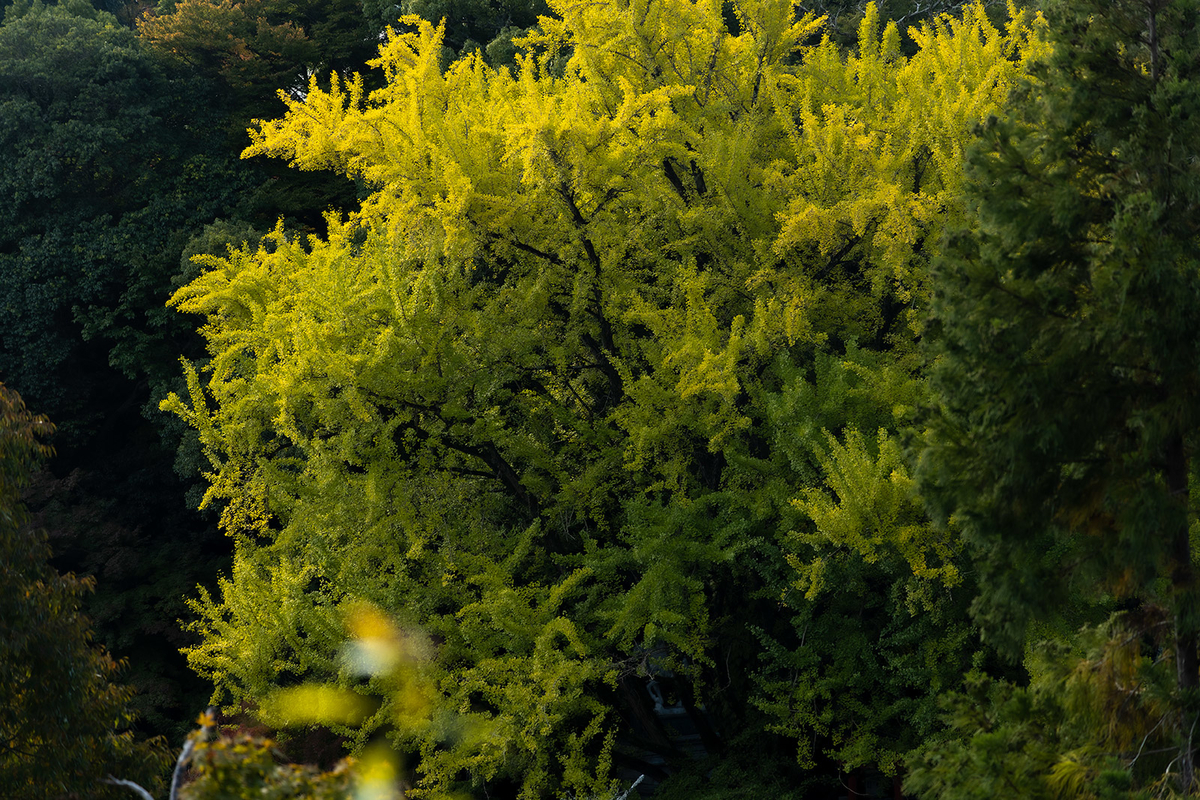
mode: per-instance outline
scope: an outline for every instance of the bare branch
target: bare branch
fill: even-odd
[[[145,800],[154,800],[153,796],[145,789],[138,784],[132,781],[116,778],[110,775],[107,778],[102,780],[101,783],[128,788],[137,793]]]

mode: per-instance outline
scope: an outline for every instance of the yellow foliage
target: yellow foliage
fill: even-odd
[[[328,237],[298,242],[279,228],[260,247],[205,262],[206,272],[170,301],[182,311],[204,315],[211,359],[201,371],[188,366],[188,402],[174,395],[164,404],[197,428],[213,468],[206,503],[223,503],[222,526],[239,540],[233,576],[194,603],[202,640],[188,655],[235,702],[286,679],[339,676],[356,663],[387,701],[352,736],[390,724],[420,756],[429,797],[466,772],[481,782],[520,762],[523,797],[607,788],[606,754],[618,719],[596,687],[613,682],[612,659],[665,650],[679,672],[711,663],[713,574],[755,550],[738,540],[763,537],[786,549],[784,517],[807,514],[814,561],[792,557],[807,593],[821,591],[821,554],[841,547],[868,561],[896,554],[921,585],[955,586],[957,543],[927,527],[893,438],[831,437],[803,487],[786,483],[804,468],[789,450],[806,419],[779,423],[761,443],[765,396],[795,389],[788,366],[810,358],[828,340],[908,348],[927,292],[924,269],[956,208],[963,152],[975,124],[997,108],[1039,47],[1034,18],[1017,13],[1004,34],[990,27],[980,5],[915,33],[922,48],[910,59],[900,51],[900,32],[868,13],[858,52],[843,56],[789,0],[747,0],[735,4],[740,33],[729,33],[720,0],[549,0],[555,16],[530,35],[515,69],[493,69],[474,54],[443,66],[441,27],[407,17],[374,60],[387,84],[368,93],[358,75],[312,83],[304,100],[288,97],[285,116],[257,125],[245,155],[284,157],[301,169],[336,169],[362,181],[371,193],[348,219],[330,218]],[[441,624],[439,659],[426,658],[423,640],[352,600],[356,595],[412,609]],[[340,660],[328,651],[346,625],[358,638]],[[444,697],[459,697],[454,725],[440,715]],[[885,317],[907,308],[909,328]]]
[[[368,716],[373,704],[366,698],[350,690],[327,686],[304,685],[278,690],[263,700],[258,709],[258,714],[263,721],[271,725],[280,727],[328,724],[356,725]]]
[[[955,561],[962,543],[950,533],[937,530],[927,519],[913,482],[907,471],[900,445],[884,429],[880,430],[874,447],[870,446],[858,430],[847,431],[843,442],[826,433],[828,451],[820,456],[827,477],[828,489],[809,488],[791,503],[813,521],[815,533],[797,535],[797,540],[815,545],[818,552],[832,548],[848,548],[873,564],[885,553],[896,552],[905,560],[913,575],[925,582],[936,582],[948,587],[957,586],[963,580]],[[824,588],[825,561],[820,556],[807,564],[792,555],[788,561],[800,574],[799,584],[808,599],[815,599]]]

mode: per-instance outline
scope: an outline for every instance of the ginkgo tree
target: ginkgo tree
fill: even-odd
[[[258,247],[202,260],[206,271],[171,300],[183,311],[205,315],[210,361],[185,367],[190,394],[164,403],[197,429],[212,465],[208,495],[238,547],[232,574],[194,602],[201,641],[188,656],[228,707],[258,703],[278,686],[313,679],[388,697],[387,688],[358,680],[337,657],[345,608],[364,600],[424,629],[436,646],[428,667],[437,698],[418,719],[386,701],[362,724],[339,729],[359,743],[383,729],[415,757],[415,797],[506,786],[524,798],[605,790],[623,767],[664,777],[688,760],[645,692],[650,680],[687,715],[708,752],[780,733],[804,742],[799,755],[897,769],[901,753],[932,725],[932,695],[970,657],[969,630],[949,591],[961,582],[955,538],[926,525],[894,437],[924,392],[912,355],[928,288],[924,268],[957,204],[963,152],[978,121],[996,108],[1041,48],[1035,17],[1014,11],[1006,32],[994,30],[979,7],[913,32],[919,52],[902,56],[899,31],[868,12],[853,54],[821,38],[821,21],[780,0],[738,2],[734,31],[714,0],[558,1],[512,71],[471,56],[443,65],[441,29],[413,18],[380,49],[384,87],[368,93],[357,76],[312,86],[279,120],[260,123],[247,154],[281,156],[300,169],[336,169],[372,188],[358,213],[329,220],[329,236],[298,241],[279,229]],[[853,648],[838,636],[857,625]]]

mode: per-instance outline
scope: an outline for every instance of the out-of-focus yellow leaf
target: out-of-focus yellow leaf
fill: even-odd
[[[370,700],[350,690],[333,687],[312,685],[303,685],[276,691],[260,705],[259,712],[264,721],[270,724],[290,726],[312,724],[357,724],[374,710]]]
[[[400,772],[399,758],[393,750],[382,744],[376,744],[366,750],[357,765],[357,782],[354,800],[398,800],[403,797],[398,781]]]

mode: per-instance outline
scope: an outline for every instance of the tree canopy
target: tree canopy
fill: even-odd
[[[137,728],[179,736],[193,714],[178,647],[220,707],[185,744],[190,798],[401,792],[410,797],[618,798],[634,780],[661,800],[812,797],[887,779],[926,799],[970,797],[1122,798],[1193,794],[1200,685],[1196,483],[1198,99],[1200,12],[1195,0],[1047,1],[1044,15],[993,2],[815,0],[425,0],[345,2],[166,0],[160,3],[14,0],[0,33],[0,375],[62,423],[57,434],[0,386],[0,504],[3,546],[0,785],[60,796],[96,793],[103,772],[151,785],[164,764],[157,743],[135,744]],[[90,642],[89,625],[110,651],[130,659],[141,700],[111,682],[118,662]],[[205,515],[184,507],[170,458]],[[50,441],[64,454],[37,471]]]
[[[980,567],[981,592],[974,609],[987,634],[1012,650],[1022,647],[1029,619],[1047,620],[1081,599],[1103,605],[1119,600],[1145,620],[1158,618],[1147,609],[1164,608],[1174,631],[1168,643],[1152,628],[1131,634],[1170,648],[1177,673],[1175,734],[1182,743],[1178,768],[1183,790],[1193,789],[1191,721],[1196,715],[1198,600],[1192,541],[1197,519],[1193,493],[1200,363],[1194,344],[1200,332],[1200,241],[1196,213],[1200,192],[1197,150],[1200,52],[1196,4],[1187,2],[1053,4],[1047,11],[1054,34],[1053,54],[1018,95],[1008,116],[990,119],[968,169],[969,222],[954,233],[934,273],[931,321],[934,393],[939,403],[921,473],[923,492],[943,518],[953,516]]]
[[[47,562],[50,555],[43,532],[31,528],[20,496],[38,462],[50,452],[42,441],[54,428],[44,417],[29,413],[19,395],[0,384],[0,786],[4,797],[57,798],[77,793],[88,797],[115,796],[99,782],[112,770],[155,787],[166,759],[160,743],[135,742],[131,732],[130,689],[111,683],[119,666],[103,649],[91,645],[88,621],[80,612],[80,596],[92,587],[91,581],[57,573]]]
[[[357,76],[312,83],[281,120],[261,124],[246,155],[280,155],[302,169],[337,169],[370,188],[359,212],[329,220],[329,236],[301,240],[278,228],[262,245],[203,259],[205,272],[171,300],[181,310],[205,315],[210,362],[186,367],[190,396],[165,403],[197,429],[212,465],[207,498],[238,547],[232,574],[195,602],[202,641],[188,656],[231,709],[298,680],[327,681],[386,697],[383,687],[358,681],[337,658],[346,606],[366,600],[430,632],[437,652],[428,668],[438,699],[420,719],[385,701],[364,724],[340,729],[361,741],[381,728],[416,755],[418,790],[432,797],[460,788],[505,785],[526,798],[605,789],[619,770],[686,771],[688,756],[656,716],[647,681],[691,721],[708,753],[770,740],[769,728],[801,742],[800,762],[826,757],[895,771],[904,753],[937,724],[934,697],[972,661],[972,634],[954,590],[964,583],[957,538],[929,525],[915,496],[896,433],[924,398],[914,343],[929,290],[926,268],[948,219],[958,216],[963,154],[974,126],[993,112],[1042,48],[1034,16],[1018,12],[1000,32],[977,7],[913,31],[918,53],[904,56],[898,29],[869,11],[851,54],[820,38],[820,20],[772,0],[739,4],[733,33],[718,2],[554,3],[514,69],[490,66],[477,53],[443,66],[441,28],[411,17],[375,60],[387,84],[369,92]]]
[[[196,0],[165,0],[138,22],[138,34],[160,52],[202,74],[217,77],[242,129],[253,119],[275,113],[274,94],[277,90],[302,91],[311,75],[327,76],[333,70],[357,69],[373,50],[380,24],[370,25],[359,3],[345,2],[328,3],[298,2],[291,0],[251,0],[247,2]]]
[[[128,30],[118,27],[113,18],[88,7],[33,5],[24,9],[10,8],[0,32],[0,138],[7,156],[0,177],[0,370],[9,382],[83,434],[98,426],[96,395],[128,391],[123,379],[138,379],[171,360],[187,327],[157,308],[168,293],[189,228],[212,220],[238,185],[220,161],[202,150],[203,107],[195,121],[184,118],[182,98],[197,87],[182,76],[167,74]]]
[[[184,611],[182,595],[214,572],[227,550],[213,523],[200,520],[184,502],[182,486],[173,473],[171,431],[157,431],[150,420],[169,385],[179,385],[178,354],[200,352],[193,323],[163,305],[183,280],[179,254],[204,227],[239,203],[249,184],[234,153],[222,152],[221,115],[203,79],[163,63],[113,17],[80,0],[49,6],[36,1],[9,5],[0,29],[0,195],[0,377],[59,423],[53,441],[57,454],[31,483],[25,497],[39,526],[48,530],[57,568],[96,578],[96,591],[82,597],[99,639],[113,652],[132,660],[127,679],[141,687],[142,724],[164,732],[172,715],[183,730],[200,700],[183,699],[199,683],[176,650],[188,640],[174,622]]]

